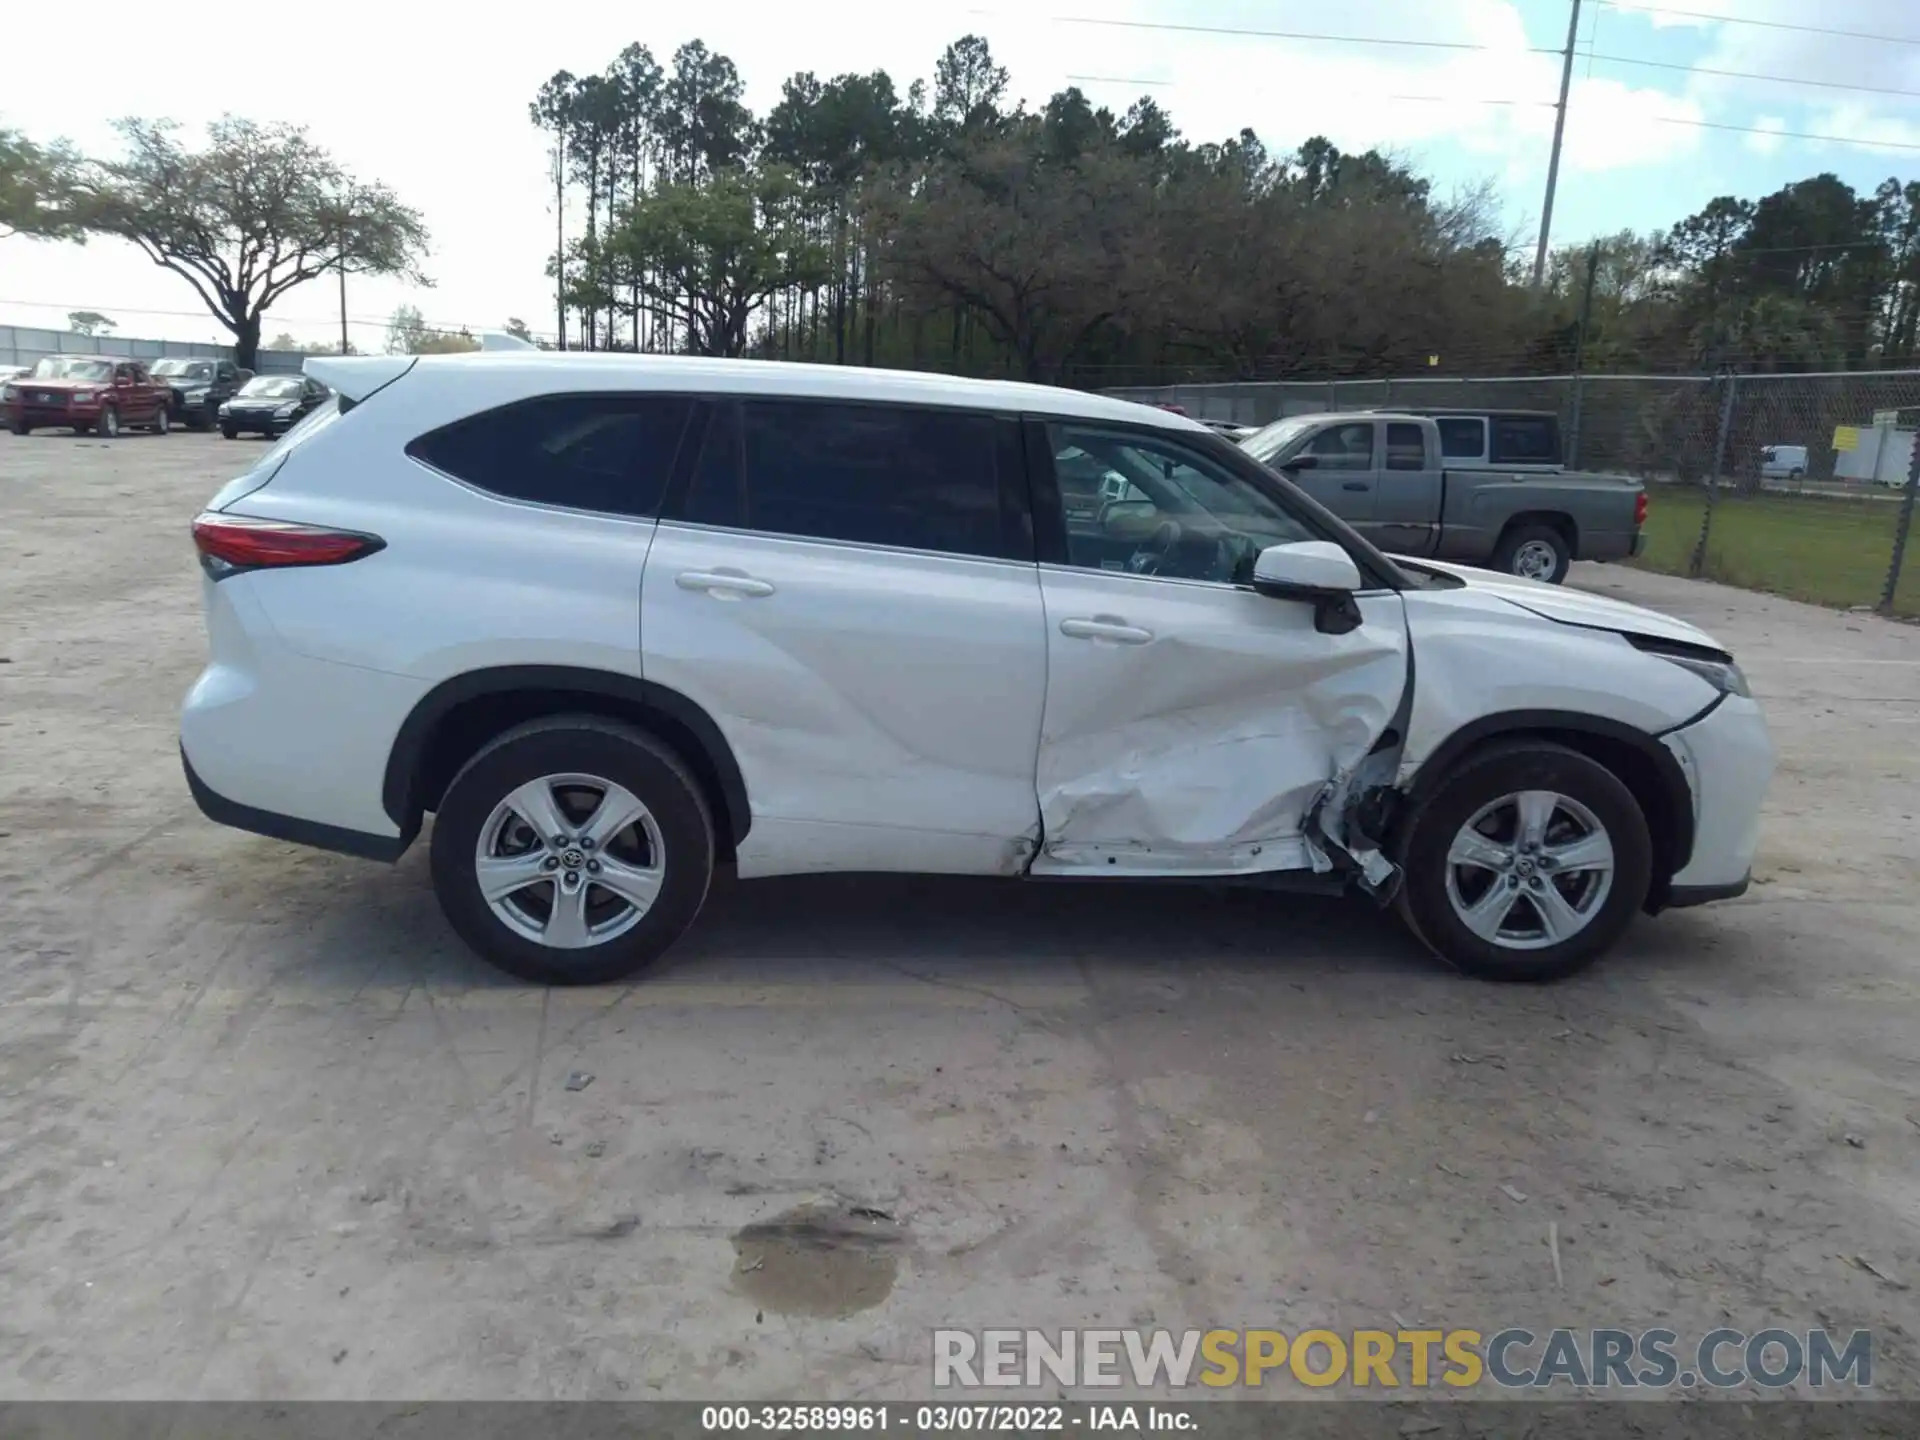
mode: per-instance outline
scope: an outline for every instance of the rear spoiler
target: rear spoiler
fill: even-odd
[[[303,373],[340,394],[343,410],[351,408],[398,379],[414,366],[417,358],[412,356],[308,356],[303,363]]]

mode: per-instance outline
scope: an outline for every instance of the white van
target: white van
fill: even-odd
[[[1798,480],[1806,477],[1808,465],[1808,449],[1804,446],[1772,445],[1763,448],[1761,455],[1761,479],[1785,479]]]

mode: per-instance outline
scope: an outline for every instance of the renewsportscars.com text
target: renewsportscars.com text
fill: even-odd
[[[932,1377],[936,1388],[1015,1388],[1061,1385],[1077,1388],[1254,1388],[1284,1385],[1397,1389],[1494,1387],[1537,1390],[1561,1386],[1605,1389],[1846,1387],[1863,1390],[1872,1387],[1872,1332],[1717,1329],[1689,1342],[1670,1329],[1561,1328],[1539,1333],[1515,1326],[1488,1334],[1469,1329],[1245,1330],[935,1330]]]

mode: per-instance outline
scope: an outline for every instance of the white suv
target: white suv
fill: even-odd
[[[717,863],[746,878],[803,872],[880,871],[1357,888],[1396,905],[1434,952],[1474,975],[1532,980],[1568,974],[1612,945],[1636,913],[1733,896],[1745,888],[1774,751],[1731,657],[1691,625],[1578,592],[1439,565],[1393,561],[1226,439],[1175,413],[1065,390],[846,368],[606,355],[485,354],[309,360],[307,370],[337,393],[196,519],[212,658],[185,701],[181,739],[189,786],[210,818],[264,834],[391,862],[433,813],[432,874],[447,919],[477,951],[516,976],[547,983],[608,982],[660,956],[698,915]]]

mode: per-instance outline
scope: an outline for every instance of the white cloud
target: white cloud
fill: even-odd
[[[97,26],[89,42],[85,85],[57,67],[11,67],[0,119],[42,137],[64,133],[97,152],[112,142],[101,112],[175,116],[195,128],[223,110],[258,118],[300,120],[355,173],[385,180],[423,213],[433,233],[435,289],[418,295],[393,282],[353,281],[350,311],[376,323],[356,332],[358,344],[378,344],[377,322],[402,301],[417,303],[431,323],[496,326],[510,315],[551,325],[551,288],[542,273],[554,235],[544,140],[527,119],[526,102],[553,71],[595,72],[636,39],[667,64],[675,47],[696,35],[740,65],[751,104],[764,114],[789,73],[889,70],[900,87],[931,74],[942,47],[968,30],[984,35],[1030,105],[1070,82],[1117,110],[1151,92],[1191,140],[1220,140],[1250,125],[1278,152],[1320,132],[1348,149],[1379,145],[1419,160],[1424,148],[1452,142],[1511,180],[1523,204],[1545,171],[1560,57],[1534,51],[1515,0],[1382,0],[1320,12],[1258,0],[1046,0],[1038,12],[1013,0],[983,0],[981,10],[866,0],[754,0],[692,8],[582,0],[566,5],[564,23],[493,25],[471,17],[453,21],[451,6],[330,0],[322,23],[301,27],[297,52],[243,63],[180,27]],[[123,332],[217,338],[187,285],[113,242],[51,247],[18,240],[0,241],[0,320],[60,324],[68,307],[115,314]],[[1562,172],[1607,171],[1665,162],[1699,148],[1701,132],[1671,121],[1721,116],[1717,97],[1701,88],[1676,97],[1677,75],[1621,71],[1575,82]],[[1360,45],[1053,22],[1048,13],[1247,30],[1330,31],[1436,44]],[[317,340],[337,331],[331,287],[315,285],[286,297],[265,326]],[[1685,9],[1708,9],[1721,0],[1672,0]],[[1743,0],[1744,5],[1791,6],[1804,0]],[[1115,77],[1125,83],[1069,81],[1075,75]],[[1738,27],[1714,27],[1717,45]]]
[[[1760,116],[1753,121],[1757,131],[1745,137],[1745,145],[1751,152],[1764,156],[1771,156],[1779,152],[1783,143],[1783,133],[1787,127],[1784,120],[1776,116]]]

